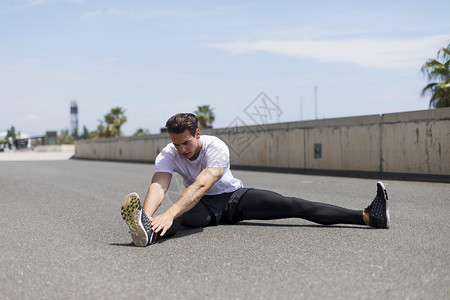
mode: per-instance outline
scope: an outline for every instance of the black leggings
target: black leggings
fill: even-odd
[[[175,219],[174,220],[172,225],[163,237],[169,237],[175,235],[181,226],[192,227],[203,227],[215,224],[214,223],[214,216],[211,212],[202,201],[199,201],[194,207],[185,213],[181,216]]]
[[[365,225],[362,215],[362,210],[351,210],[337,206],[324,203],[314,202],[294,197],[286,197],[272,191],[256,189],[251,189],[244,194],[236,210],[241,211],[243,220],[266,220],[288,218],[300,218],[324,225],[341,224]]]
[[[224,211],[224,215],[234,214],[233,219],[238,221],[245,220],[265,220],[289,218],[300,218],[324,225],[341,224],[365,225],[362,215],[362,210],[352,210],[329,204],[317,202],[313,202],[299,198],[293,197],[286,197],[272,191],[257,189],[249,189],[242,197],[234,211]],[[191,227],[202,227],[216,224],[214,215],[206,205],[207,201],[199,201],[196,206],[175,220],[172,226],[165,235],[166,237],[174,235],[181,225]],[[230,198],[224,198],[223,208],[227,209],[227,202]]]

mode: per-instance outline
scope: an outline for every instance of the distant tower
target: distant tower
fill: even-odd
[[[318,119],[318,87],[316,86],[314,86],[314,90],[315,102],[315,119]]]
[[[74,100],[72,101],[71,102],[70,112],[71,116],[71,133],[74,138],[77,138],[78,136],[78,109],[77,104],[75,100]]]

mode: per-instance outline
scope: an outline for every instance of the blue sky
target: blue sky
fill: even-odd
[[[114,106],[125,107],[128,120],[122,128],[125,135],[131,135],[139,128],[149,129],[151,133],[157,133],[173,113],[192,111],[199,105],[211,104],[216,115],[215,127],[227,127],[237,116],[249,125],[253,122],[245,117],[244,110],[262,90],[274,101],[277,97],[282,114],[279,118],[281,122],[315,119],[314,86],[318,86],[318,118],[330,118],[428,109],[428,99],[420,98],[420,92],[427,82],[420,71],[422,64],[450,42],[450,1],[180,1],[50,0],[1,0],[0,8],[0,132],[15,125],[16,130],[34,135],[43,135],[46,130],[70,129],[70,101],[76,99],[79,107],[79,131],[85,124],[90,131],[96,128],[99,120]]]

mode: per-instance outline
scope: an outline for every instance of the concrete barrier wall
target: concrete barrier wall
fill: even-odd
[[[104,160],[139,161],[148,162],[153,162],[155,159],[157,154],[171,141],[167,134],[162,134],[160,135],[154,135],[134,137],[110,138],[91,140],[81,140],[75,141],[75,158],[82,158]]]
[[[209,134],[217,136],[226,142],[230,149],[232,164],[253,167],[274,167],[300,169],[381,172],[450,175],[450,108],[437,109],[402,113],[331,119],[229,128],[203,130],[201,134]],[[171,141],[166,133],[139,137],[129,137],[80,141],[76,141],[75,157],[80,158],[153,162],[160,150]],[[320,158],[315,157],[314,146],[320,144],[322,152]]]
[[[75,150],[75,146],[73,145],[41,145],[39,146],[38,146],[34,149],[38,152],[74,152]]]
[[[385,115],[381,128],[382,134],[381,148],[382,154],[382,171],[387,172],[399,172],[425,174],[435,174],[450,175],[450,108],[433,110],[428,113],[428,118],[422,118],[418,112],[414,112],[402,114]]]

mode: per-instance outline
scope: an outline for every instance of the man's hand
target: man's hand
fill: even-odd
[[[160,234],[161,237],[165,235],[168,229],[169,230],[173,223],[174,217],[171,215],[167,211],[162,214],[154,218],[150,218],[152,229],[156,234],[162,230]]]
[[[161,232],[160,236],[163,236],[172,225],[175,218],[180,216],[187,211],[194,207],[210,188],[214,184],[222,177],[225,169],[224,167],[208,167],[201,172],[196,178],[194,182],[185,190],[177,201],[162,214],[154,218],[150,218],[152,230],[157,233]]]

